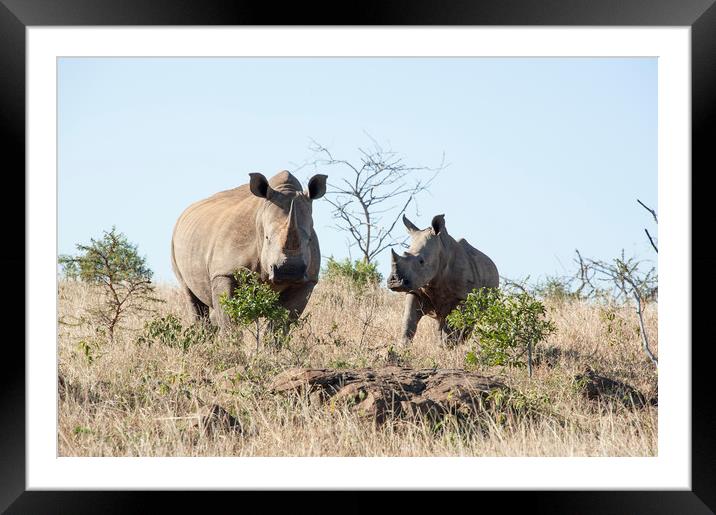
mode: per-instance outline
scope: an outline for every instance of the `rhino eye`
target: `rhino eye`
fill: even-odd
[[[424,264],[424,260],[425,259],[421,258],[420,257],[419,262],[422,266]]]

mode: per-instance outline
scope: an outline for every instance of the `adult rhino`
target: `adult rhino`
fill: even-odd
[[[499,277],[497,267],[489,257],[472,246],[464,239],[455,240],[446,230],[444,215],[434,216],[430,227],[421,230],[403,215],[403,221],[411,238],[410,248],[401,256],[391,249],[392,263],[391,273],[387,280],[387,286],[394,291],[406,292],[402,336],[404,344],[413,339],[420,318],[425,315],[437,320],[443,341],[450,336],[446,323],[446,317],[473,289],[484,287],[498,287]]]
[[[318,174],[310,178],[306,192],[292,174],[284,170],[268,180],[261,173],[250,173],[250,183],[214,195],[191,205],[180,215],[174,229],[172,239],[172,266],[182,291],[191,310],[197,317],[208,316],[214,324],[225,327],[230,321],[218,302],[222,294],[232,292],[237,285],[233,275],[236,268],[245,268],[257,273],[280,294],[280,304],[290,311],[294,318],[302,313],[317,281],[320,264],[320,250],[312,219],[312,201],[322,197],[326,190],[326,175]]]

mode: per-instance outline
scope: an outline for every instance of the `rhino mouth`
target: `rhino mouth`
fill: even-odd
[[[308,281],[307,268],[305,264],[301,263],[302,264],[292,264],[280,266],[273,265],[270,270],[269,274],[269,281],[274,284],[280,285],[300,283]]]
[[[389,277],[387,281],[387,286],[391,291],[406,292],[411,291],[411,286],[410,282],[404,279],[396,277]]]

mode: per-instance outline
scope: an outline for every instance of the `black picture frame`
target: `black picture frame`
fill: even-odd
[[[285,3],[280,9],[271,3],[183,0],[0,0],[0,129],[6,173],[2,174],[5,191],[25,191],[25,28],[35,26],[138,25],[428,25],[691,26],[692,118],[692,276],[706,285],[716,259],[708,250],[712,215],[707,200],[712,172],[716,167],[714,152],[716,113],[716,0],[542,0],[440,1],[420,0],[364,1],[348,9],[337,9],[337,4]],[[704,338],[709,306],[707,286],[692,287],[692,342],[667,342],[676,345],[692,345],[692,491],[587,491],[473,492],[471,502],[483,504],[486,497],[512,508],[521,505],[532,513],[713,513],[716,509],[716,414],[711,397],[712,339]],[[253,494],[236,492],[119,492],[25,491],[25,355],[19,339],[7,337],[0,362],[5,364],[0,373],[0,507],[10,513],[129,513],[145,511],[149,501],[158,501],[165,511],[191,507],[192,502],[205,506],[242,495],[241,506],[251,506]],[[25,335],[17,318],[18,295],[13,292],[24,291],[24,278],[30,273],[25,264],[25,225],[19,223],[20,212],[24,213],[24,196],[14,192],[0,202],[6,246],[0,260],[5,271],[6,294],[1,296],[4,316]],[[358,492],[349,492],[344,503],[352,511],[374,510],[376,505]],[[422,506],[435,496],[413,492],[409,500]],[[32,301],[23,295],[25,310],[32,309]],[[299,507],[301,499],[291,499]]]

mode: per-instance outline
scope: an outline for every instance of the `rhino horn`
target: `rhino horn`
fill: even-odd
[[[288,222],[286,242],[286,250],[296,250],[300,249],[300,236],[298,226],[296,211],[294,208],[294,202],[292,199],[290,206],[288,217]]]
[[[393,270],[396,270],[398,262],[400,258],[400,257],[391,247],[391,265]]]

